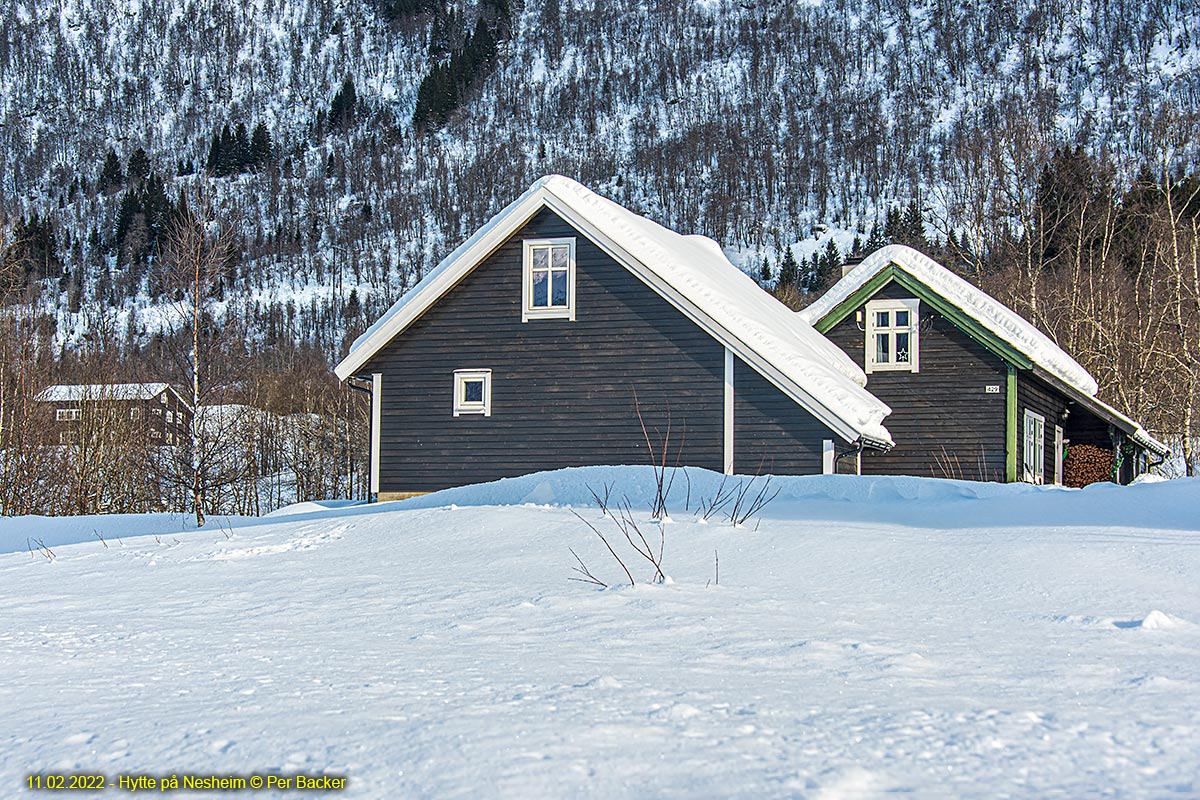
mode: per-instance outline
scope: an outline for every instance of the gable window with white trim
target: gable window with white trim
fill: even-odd
[[[74,421],[80,419],[80,410],[76,408],[61,408],[56,410],[56,421]]]
[[[866,356],[865,369],[867,373],[882,371],[919,372],[919,299],[886,299],[869,301],[866,306],[865,347]]]
[[[1045,420],[1043,416],[1026,408],[1024,416],[1024,481],[1038,485],[1044,484],[1045,438]]]
[[[453,416],[472,415],[491,416],[491,370],[472,369],[454,371],[454,391]]]
[[[575,320],[575,238],[562,238],[557,239],[527,240],[523,241],[523,293],[522,320],[555,318]]]

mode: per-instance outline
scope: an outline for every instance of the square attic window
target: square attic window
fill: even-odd
[[[453,393],[453,416],[470,415],[491,416],[491,369],[466,369],[454,371]]]

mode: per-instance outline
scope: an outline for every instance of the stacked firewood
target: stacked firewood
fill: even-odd
[[[1085,444],[1077,445],[1073,444],[1069,446],[1063,466],[1063,483],[1069,487],[1080,488],[1095,483],[1111,480],[1114,457],[1113,450]]]

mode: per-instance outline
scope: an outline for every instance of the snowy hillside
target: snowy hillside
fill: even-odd
[[[571,581],[571,546],[597,575],[619,584],[622,570],[572,508],[606,534],[614,529],[589,500],[589,487],[628,496],[643,530],[658,531],[640,509],[653,493],[649,469],[569,469],[392,504],[324,510],[307,505],[278,516],[190,532],[170,518],[80,518],[46,551],[29,552],[25,542],[43,535],[41,519],[0,519],[0,607],[6,622],[0,644],[6,679],[0,686],[0,785],[15,793],[29,772],[126,774],[333,773],[349,776],[348,797],[874,797],[901,790],[919,797],[1196,796],[1200,788],[1200,485],[1191,480],[1077,491],[899,478],[820,477],[779,479],[780,495],[755,522],[736,529],[717,514],[703,523],[694,508],[719,490],[719,476],[689,470],[690,483],[676,483],[665,533],[666,584],[647,584],[649,565],[630,562],[637,585],[603,589]]]
[[[130,0],[15,0],[0,15],[0,217],[34,222],[43,279],[59,305],[58,339],[75,343],[107,313],[116,336],[144,343],[164,324],[152,263],[159,199],[128,200],[146,173],[141,161],[132,180],[103,168],[108,150],[126,172],[141,147],[170,199],[211,173],[223,218],[240,229],[244,262],[230,279],[235,297],[225,312],[246,321],[257,344],[293,340],[315,344],[336,359],[345,328],[361,327],[474,228],[544,173],[562,172],[674,229],[712,236],[753,269],[823,223],[865,233],[888,206],[921,196],[941,231],[977,227],[979,208],[1001,217],[992,189],[1030,192],[1032,185],[1009,186],[997,169],[1031,160],[1034,179],[1051,147],[1077,144],[1113,162],[1125,178],[1161,157],[1157,126],[1173,109],[1194,110],[1200,72],[1199,12],[1190,0],[981,3],[968,10],[931,0],[833,0],[821,3],[655,2],[563,0],[419,2],[272,0],[235,4],[198,0],[147,3]],[[493,66],[464,88],[444,127],[421,134],[411,126],[419,85],[469,37],[486,8],[499,43]],[[251,168],[214,162],[214,141],[243,148],[259,125],[271,140]],[[1184,169],[1197,166],[1194,146],[1170,154]]]

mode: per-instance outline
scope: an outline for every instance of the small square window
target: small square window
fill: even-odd
[[[453,413],[455,417],[462,415],[476,415],[491,416],[491,370],[470,369],[454,371],[453,398]]]
[[[575,238],[562,239],[526,240],[523,244],[523,287],[522,320],[557,318],[575,320]]]

